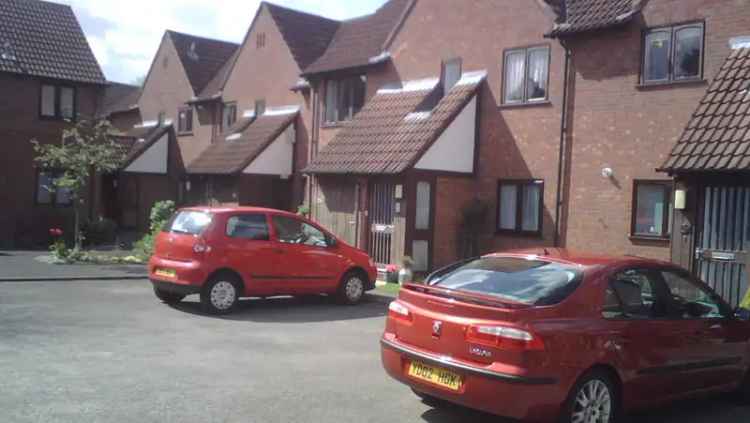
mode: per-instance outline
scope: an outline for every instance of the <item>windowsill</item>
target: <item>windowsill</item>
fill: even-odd
[[[632,241],[650,242],[655,243],[667,243],[671,242],[671,238],[669,237],[652,236],[642,235],[630,235],[629,238]]]
[[[525,238],[542,239],[543,235],[541,231],[539,232],[527,232],[517,231],[511,230],[497,229],[494,236],[509,236],[514,237]]]
[[[514,109],[519,108],[542,107],[548,107],[552,105],[552,102],[549,100],[542,101],[538,101],[523,103],[519,103],[501,104],[497,107],[500,109]]]
[[[643,82],[636,85],[636,88],[640,90],[658,89],[675,87],[680,86],[689,86],[704,85],[709,83],[706,79],[689,79],[687,80],[666,81],[660,82]]]
[[[195,134],[192,132],[181,132],[176,135],[179,137],[192,136]]]
[[[42,121],[54,122],[71,123],[75,123],[76,120],[73,118],[68,118],[56,116],[46,116],[40,115],[39,118]]]
[[[321,125],[321,128],[326,129],[334,129],[342,127],[347,121],[343,121],[339,122],[326,122]]]

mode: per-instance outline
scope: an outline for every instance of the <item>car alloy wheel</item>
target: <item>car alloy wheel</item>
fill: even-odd
[[[575,401],[572,408],[571,423],[610,423],[613,409],[612,395],[608,386],[602,381],[598,379],[593,379],[584,384],[576,394]]]
[[[225,281],[219,281],[211,287],[210,298],[211,303],[217,310],[224,311],[230,309],[234,304],[237,299],[237,294],[235,286],[231,282]]]
[[[358,302],[361,298],[364,292],[364,283],[360,277],[356,276],[352,276],[347,279],[345,286],[345,293],[348,301],[352,303]]]

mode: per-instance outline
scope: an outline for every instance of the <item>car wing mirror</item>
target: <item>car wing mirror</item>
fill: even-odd
[[[338,244],[338,243],[337,239],[331,236],[326,237],[326,241],[327,247],[332,248],[336,247]]]

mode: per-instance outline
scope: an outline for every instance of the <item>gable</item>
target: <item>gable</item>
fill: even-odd
[[[171,39],[165,35],[152,62],[151,67],[144,83],[138,102],[144,120],[156,120],[160,112],[164,112],[171,117],[176,111],[177,107],[195,95]]]
[[[419,160],[415,166],[416,169],[465,173],[473,173],[474,169],[475,150],[476,146],[477,96],[471,100]]]
[[[169,139],[169,132],[164,132],[156,142],[151,145],[148,149],[140,154],[130,165],[126,167],[124,171],[128,173],[167,174]],[[147,142],[143,138],[135,142]]]

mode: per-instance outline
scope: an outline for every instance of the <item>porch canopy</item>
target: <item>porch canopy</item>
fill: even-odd
[[[673,174],[699,172],[731,172],[750,171],[750,42],[744,47],[734,49],[723,65],[692,117],[689,123],[660,170]]]
[[[121,168],[122,173],[168,174],[169,140],[173,127],[171,123],[163,124],[153,123],[136,126],[124,134],[115,135],[114,139],[126,150],[126,155]]]
[[[410,169],[418,169],[473,174],[476,144],[477,106],[478,89],[486,78],[486,71],[464,73],[460,80],[445,94],[438,78],[406,82],[399,86],[380,89],[355,117],[343,127],[331,142],[324,147],[303,172],[314,174],[326,174],[395,175]]]
[[[194,175],[231,175],[243,173],[248,174],[271,175],[287,177],[293,173],[293,153],[296,136],[294,124],[300,109],[296,106],[277,108],[269,108],[261,116],[255,116],[254,111],[245,112],[241,119],[221,136],[221,141],[211,145],[198,156],[187,168],[187,173]]]

